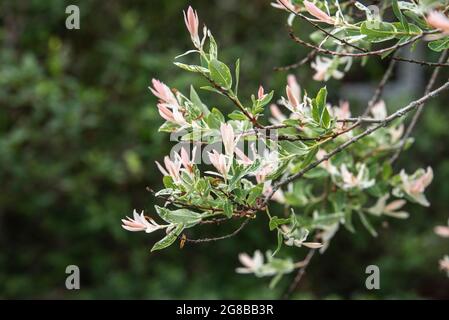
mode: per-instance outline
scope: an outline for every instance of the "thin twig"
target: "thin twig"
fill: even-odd
[[[281,3],[285,8],[288,11],[294,14],[302,19],[306,21],[317,29],[324,33],[329,37],[333,38],[339,42],[344,44],[370,56],[370,51],[355,45],[344,40],[338,37],[333,34],[309,19],[309,18],[298,12],[293,11],[281,2]],[[399,61],[413,63],[418,64],[424,66],[431,66],[433,67],[438,66],[449,67],[449,64],[441,64],[430,62],[417,60],[401,57],[396,56],[391,59]],[[431,34],[439,31],[437,30],[433,30],[424,32],[420,37],[426,34]],[[314,49],[325,50],[325,49],[320,48],[312,45]],[[382,56],[382,53],[375,55]],[[299,39],[301,42],[305,42]],[[306,43],[309,45],[311,44]]]
[[[266,196],[262,204],[264,207],[277,190],[283,186],[288,184],[293,181],[302,177],[306,173],[316,167],[321,163],[328,160],[332,157],[345,149],[366,136],[387,125],[396,119],[405,115],[439,94],[443,91],[449,89],[449,79],[444,85],[417,100],[414,101],[387,117],[380,123],[367,129],[361,133],[342,144],[318,160],[310,164],[297,173],[281,180],[273,186],[272,190]]]
[[[309,53],[306,57],[297,62],[293,64],[281,67],[275,67],[274,70],[277,71],[289,71],[289,70],[298,68],[305,64],[306,64],[315,58],[318,52],[317,50],[313,50],[309,52]]]
[[[367,52],[369,51],[365,49],[348,42],[347,41],[336,36],[322,27],[318,24],[312,21],[301,13],[297,12],[291,10],[287,7],[281,2],[284,7],[290,12],[294,14],[302,19],[306,21],[314,27],[327,35],[327,36],[332,38],[337,41],[355,49],[362,52]]]
[[[248,223],[250,220],[248,217],[239,227],[238,229],[231,233],[223,236],[212,238],[192,239],[186,238],[185,241],[191,243],[201,243],[218,241],[233,237],[234,236],[238,234]]]
[[[417,108],[416,112],[413,117],[409,126],[408,126],[404,135],[400,142],[400,145],[398,149],[395,153],[390,160],[390,164],[393,164],[399,157],[405,146],[406,142],[411,135],[412,132],[417,123],[419,118],[421,115],[423,110],[424,104]],[[440,67],[436,67],[433,71],[425,90],[425,94],[428,94],[430,92],[434,85],[441,69]],[[441,55],[439,61],[443,62],[447,59],[449,50],[446,49]]]
[[[417,35],[409,40],[402,43],[398,43],[390,47],[372,51],[368,51],[360,53],[346,52],[340,52],[322,48],[310,43],[303,40],[296,36],[292,27],[289,27],[288,29],[291,39],[297,43],[310,48],[320,53],[335,56],[352,57],[361,58],[369,56],[379,56],[385,53],[390,51],[394,51],[412,43],[422,38],[424,34]]]
[[[375,91],[367,106],[362,115],[362,117],[366,117],[374,106],[380,99],[384,90],[385,87],[388,81],[391,77],[393,73],[394,68],[396,64],[396,60],[392,59],[390,62],[388,67],[384,74]]]
[[[254,135],[259,134],[263,134],[267,138],[271,137],[269,133],[271,130],[280,129],[291,128],[291,126],[284,124],[278,124],[280,125],[266,126],[262,129],[258,130],[251,129],[241,133],[240,137],[245,137]],[[335,121],[338,123],[357,123],[359,124],[366,123],[370,124],[375,123],[380,123],[384,120],[378,119],[361,117],[357,118],[353,117],[354,118],[338,119]],[[279,140],[287,140],[292,139],[290,140],[313,141],[322,140],[333,136],[331,135],[324,135],[317,137],[300,137],[302,136],[288,138],[283,136],[274,136]],[[268,133],[263,132],[268,130]],[[338,133],[339,136],[342,133]]]
[[[203,224],[220,224],[220,223],[229,221],[229,218],[217,218],[213,219],[205,220],[199,222],[199,224],[205,225]]]
[[[351,57],[356,58],[361,58],[369,56],[376,56],[380,57],[384,54],[391,51],[395,51],[405,46],[413,43],[422,38],[426,34],[423,33],[414,37],[409,40],[402,43],[398,43],[390,47],[377,50],[373,51],[365,51],[361,53],[345,52],[341,52],[322,48],[301,39],[295,35],[293,29],[289,26],[289,34],[291,38],[295,42],[319,52],[320,53],[333,56]],[[417,60],[395,56],[391,58],[397,61],[407,62],[417,64],[424,66],[439,67],[449,67],[449,63],[439,63]]]
[[[311,249],[308,253],[303,261],[303,265],[298,271],[293,281],[290,285],[285,293],[284,294],[282,298],[286,300],[290,298],[291,294],[295,292],[298,288],[303,277],[309,264],[315,253],[316,249]]]
[[[222,87],[206,74],[202,72],[202,74],[213,86],[216,89],[234,103],[237,107],[253,124],[256,128],[263,128],[263,127],[251,113],[249,113],[236,96],[230,93],[230,91]]]

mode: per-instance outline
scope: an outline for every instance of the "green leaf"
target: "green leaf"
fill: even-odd
[[[360,30],[361,34],[367,35],[367,40],[371,42],[381,42],[392,39],[396,36],[397,32],[396,27],[392,23],[376,21],[367,21],[362,23]]]
[[[247,203],[250,205],[253,205],[258,197],[261,195],[262,195],[263,189],[263,184],[260,184],[253,188],[252,188],[249,194],[247,199]]]
[[[283,242],[284,238],[282,232],[279,230],[278,229],[277,236],[277,247],[275,251],[273,252],[272,257],[273,257],[279,252],[282,247]]]
[[[371,11],[371,10],[361,3],[357,1],[354,4],[359,10],[364,11],[368,20],[374,20],[374,17]]]
[[[183,224],[185,228],[190,228],[197,224],[201,221],[201,214],[187,209],[180,209],[172,211],[166,208],[155,206],[156,211],[163,220],[169,223],[178,224]]]
[[[177,224],[175,228],[168,233],[164,238],[159,241],[152,247],[151,252],[164,249],[168,247],[176,241],[176,240],[180,235],[184,229],[185,228],[183,224]]]
[[[270,282],[269,287],[271,289],[275,288],[275,287],[282,278],[283,274],[282,273],[278,273]]]
[[[275,171],[274,171],[267,176],[266,180],[274,180],[278,178],[283,174],[284,174],[290,162],[291,161],[284,161],[279,163],[278,164],[278,165]]]
[[[176,189],[176,185],[174,184],[173,179],[171,176],[164,176],[163,179],[163,183],[165,188],[167,188]]]
[[[373,186],[365,190],[369,193],[369,194],[375,197],[380,197],[386,193],[388,193],[388,185],[387,183],[383,181],[379,181]]]
[[[358,213],[362,223],[364,226],[369,232],[373,237],[377,237],[378,235],[376,231],[369,221],[365,214],[359,211]]]
[[[240,74],[240,59],[238,59],[236,60],[235,71],[235,88],[234,90],[236,96],[238,93],[239,82]]]
[[[269,92],[271,93],[266,94],[264,98],[263,99],[259,101],[259,107],[262,107],[266,105],[271,102],[272,99],[274,95],[274,91]]]
[[[247,167],[244,167],[240,165],[238,165],[234,167],[235,171],[234,174],[230,180],[228,186],[228,190],[231,191],[235,188],[237,184],[241,179],[247,175],[254,173],[257,171],[261,164],[261,160],[257,159],[252,164]]]
[[[218,47],[216,42],[213,36],[211,35],[209,35],[209,43],[210,47],[209,52],[210,59],[217,59],[218,53]]]
[[[342,212],[336,212],[338,213],[328,214],[313,217],[312,226],[316,227],[317,226],[321,226],[319,227],[325,226],[329,226],[340,222],[344,217],[344,213]]]
[[[244,121],[248,119],[242,112],[238,110],[234,110],[232,113],[228,114],[228,118],[233,120]]]
[[[316,102],[320,109],[324,108],[326,106],[327,94],[327,89],[328,88],[324,87],[320,89],[315,99],[316,99]]]
[[[305,158],[302,162],[300,168],[300,169],[304,169],[307,166],[314,160],[316,159],[316,155],[319,149],[319,147],[317,146],[315,146],[311,148],[309,152]]]
[[[445,37],[445,38],[429,42],[428,45],[429,48],[434,51],[439,52],[449,48],[449,37]]]
[[[295,127],[299,125],[301,125],[301,121],[297,119],[286,119],[288,120],[283,120],[285,121],[281,122],[287,126]]]
[[[333,206],[335,212],[342,212],[347,202],[347,194],[344,192],[340,190],[335,191],[337,192],[332,193],[329,195],[329,199],[331,202]]]
[[[385,162],[385,163],[382,168],[382,179],[387,180],[393,175],[393,170],[392,166],[389,162]]]
[[[219,129],[221,124],[221,123],[225,122],[225,120],[223,114],[216,108],[212,108],[212,110],[208,116],[207,115],[206,121],[209,127],[213,129]]]
[[[409,32],[409,26],[407,21],[401,11],[399,7],[398,2],[397,0],[392,0],[392,5],[393,11],[395,15],[401,23],[406,32]]]
[[[352,222],[352,209],[346,209],[344,213],[345,215],[344,219],[344,223],[343,224],[346,229],[352,233],[355,233],[355,229]]]
[[[195,90],[193,86],[191,86],[190,94],[190,98],[191,102],[199,108],[202,112],[204,116],[207,116],[210,112],[206,105],[203,103]]]
[[[287,224],[291,223],[291,218],[280,218],[276,216],[272,216],[269,222],[269,227],[270,231],[272,231],[278,228],[280,225]]]
[[[174,132],[178,130],[179,129],[179,125],[176,124],[168,121],[165,122],[165,123],[161,125],[158,131],[161,132]]]
[[[233,215],[233,205],[230,201],[226,201],[223,205],[223,211],[224,215],[228,218],[231,218]]]
[[[289,141],[281,141],[280,144],[282,148],[282,154],[287,155],[285,156],[295,155],[300,156],[305,155],[307,154],[309,149],[308,148],[305,144],[300,141],[293,142]]]
[[[218,94],[223,95],[223,93],[217,89],[213,87],[209,86],[203,86],[199,88],[206,91],[208,91],[213,92]]]
[[[398,34],[399,35],[396,35],[400,38],[404,38],[403,42],[409,40],[418,35],[421,35],[423,32],[421,28],[416,25],[412,23],[408,24],[408,30],[404,29],[404,26],[400,23],[396,22],[392,24],[397,28]],[[399,34],[399,33],[403,33],[401,34]]]
[[[326,87],[322,88],[321,88],[317,95],[315,99],[312,100],[312,116],[314,120],[324,128],[328,128],[330,124],[330,115],[327,109],[326,105],[327,95],[327,91]]]
[[[190,72],[201,73],[205,73],[205,74],[209,73],[209,70],[206,68],[196,65],[189,65],[177,62],[174,62],[174,64],[180,68]]]
[[[417,23],[420,28],[424,29],[428,28],[428,26],[424,19],[419,15],[416,13],[412,11],[404,11],[404,15],[408,17],[414,21],[416,23]]]
[[[227,65],[221,62],[216,59],[212,59],[209,63],[209,67],[211,79],[217,84],[223,88],[227,90],[231,89],[232,83],[232,76],[230,70]]]

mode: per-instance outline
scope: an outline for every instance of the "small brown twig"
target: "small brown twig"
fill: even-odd
[[[379,56],[390,51],[395,51],[420,39],[425,35],[423,34],[417,35],[409,40],[402,43],[398,43],[390,47],[372,51],[366,51],[361,53],[345,52],[340,52],[322,48],[310,43],[303,40],[296,36],[292,27],[289,27],[288,29],[291,39],[297,43],[310,48],[320,53],[328,55],[337,56],[350,57],[361,58],[369,56]]]
[[[282,299],[287,300],[290,298],[291,294],[295,292],[298,288],[307,268],[311,261],[315,253],[316,249],[311,249],[308,253],[305,258],[302,262],[303,266],[299,269],[294,279],[284,294],[283,293]]]
[[[417,108],[416,112],[413,117],[410,124],[407,128],[405,133],[402,139],[401,139],[399,148],[391,158],[390,160],[390,164],[393,164],[399,157],[405,146],[406,142],[410,136],[418,121],[418,120],[422,113],[424,105],[422,105]],[[433,71],[425,90],[425,94],[429,93],[433,87],[439,74],[441,69],[440,67],[436,67]],[[446,49],[440,56],[439,62],[443,62],[447,59],[449,50]]]
[[[274,70],[277,71],[289,71],[289,70],[298,68],[308,63],[313,60],[316,56],[318,52],[317,50],[313,50],[309,52],[309,53],[306,57],[297,62],[293,64],[281,67],[275,67]]]
[[[391,77],[393,73],[394,68],[396,64],[396,60],[392,59],[390,62],[388,67],[383,76],[381,80],[377,86],[375,91],[367,106],[362,115],[362,117],[366,117],[374,106],[380,99],[383,93],[385,87],[388,81]]]
[[[377,50],[373,51],[365,51],[360,53],[346,52],[341,52],[322,48],[315,45],[311,43],[304,41],[294,34],[292,27],[288,27],[289,34],[293,41],[297,43],[312,49],[320,53],[333,56],[339,56],[346,57],[361,58],[369,56],[375,56],[382,57],[382,55],[388,52],[393,52],[407,45],[411,44],[424,37],[425,33],[423,33],[414,37],[409,40],[402,43],[398,43],[390,47]],[[424,66],[437,67],[449,67],[449,63],[440,63],[430,62],[406,58],[395,56],[392,57],[393,60],[407,62],[417,64]]]
[[[236,96],[230,93],[230,91],[222,87],[218,84],[206,74],[202,73],[203,77],[204,77],[211,83],[213,87],[225,96],[231,101],[232,101],[237,108],[247,117],[256,128],[263,128],[263,127],[253,115],[249,113]]]
[[[191,243],[201,243],[218,241],[230,238],[236,235],[241,231],[243,230],[243,228],[247,225],[250,220],[248,217],[235,231],[229,234],[222,236],[211,238],[193,239],[185,238],[185,241]]]

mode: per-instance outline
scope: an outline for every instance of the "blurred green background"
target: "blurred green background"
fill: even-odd
[[[155,107],[156,101],[147,88],[153,76],[186,93],[191,82],[197,87],[202,84],[200,79],[175,67],[172,58],[190,48],[189,37],[184,27],[182,12],[191,3],[198,11],[201,19],[213,32],[220,46],[222,59],[231,65],[240,56],[242,65],[241,96],[248,98],[261,83],[267,88],[283,90],[286,72],[274,72],[273,67],[294,62],[308,53],[290,41],[285,30],[286,14],[270,7],[268,0],[149,1],[145,0],[73,1],[3,0],[0,5],[0,197],[0,298],[137,298],[141,299],[172,298],[278,298],[292,278],[286,276],[274,290],[267,289],[269,280],[235,274],[238,252],[275,247],[276,235],[268,231],[266,218],[262,217],[252,223],[239,235],[226,241],[188,246],[181,250],[175,245],[164,251],[151,254],[149,250],[159,236],[125,232],[120,225],[120,219],[135,209],[144,209],[151,215],[154,198],[144,189],[148,186],[157,190],[162,181],[154,163],[170,150],[169,135],[156,132],[162,122]],[[449,167],[447,94],[429,104],[417,131],[417,142],[401,160],[400,166],[412,171],[421,166],[432,165],[436,178],[427,193],[433,205],[428,209],[413,205],[407,208],[412,214],[407,221],[392,221],[380,228],[380,237],[374,240],[359,224],[357,235],[342,229],[325,254],[314,258],[295,298],[369,298],[378,299],[401,298],[449,298],[449,279],[438,268],[438,260],[449,251],[448,242],[434,235],[432,229],[436,224],[445,224],[449,215]],[[354,68],[344,82],[379,79],[386,65],[376,60],[369,62],[366,69]],[[73,263],[81,268],[81,291],[65,290],[65,267]],[[365,289],[365,267],[372,263],[381,268],[381,290],[369,291]],[[79,5],[81,12],[81,30],[65,29],[65,7],[70,4]],[[313,93],[321,85],[311,80],[311,69],[307,66],[294,71],[304,88]],[[218,227],[210,226],[190,232],[193,237],[227,233],[237,227],[231,224]],[[233,107],[227,101],[208,92],[201,92],[202,99],[208,104],[229,110]],[[327,84],[336,103],[341,82],[331,81]],[[412,96],[392,97],[390,103],[408,101]],[[289,252],[299,260],[307,252],[297,249]]]

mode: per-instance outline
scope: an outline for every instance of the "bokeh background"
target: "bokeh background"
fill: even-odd
[[[115,298],[122,299],[207,298],[278,298],[292,279],[286,276],[273,291],[267,288],[269,280],[236,274],[233,269],[238,266],[237,253],[275,247],[276,235],[268,231],[266,220],[262,217],[247,227],[244,232],[227,241],[187,246],[181,250],[175,245],[164,251],[150,254],[150,248],[158,236],[125,232],[120,226],[120,219],[137,207],[151,214],[155,199],[145,190],[147,186],[157,190],[161,184],[161,176],[154,163],[170,150],[169,135],[157,133],[157,128],[162,122],[155,107],[156,101],[147,88],[153,76],[182,91],[187,91],[191,82],[197,87],[204,83],[200,79],[175,67],[172,58],[190,48],[189,37],[184,28],[182,10],[192,4],[213,32],[220,46],[222,60],[231,64],[240,56],[242,64],[241,97],[249,97],[261,83],[267,88],[282,90],[287,72],[273,72],[273,67],[297,61],[308,53],[290,41],[285,30],[286,14],[270,7],[268,0],[210,0],[196,1],[100,0],[78,1],[1,0],[0,9],[0,298]],[[438,260],[449,251],[448,241],[435,236],[432,230],[436,224],[445,224],[449,216],[449,151],[447,147],[449,114],[447,94],[429,104],[416,132],[417,142],[401,159],[398,167],[413,171],[419,167],[432,165],[436,178],[427,193],[433,205],[428,209],[413,205],[407,208],[412,217],[405,221],[389,220],[387,224],[377,224],[381,232],[377,239],[373,238],[356,222],[358,232],[354,234],[342,229],[324,255],[315,257],[295,298],[346,299],[449,298],[449,279],[438,268]],[[338,93],[351,92],[352,85],[369,85],[381,77],[386,64],[374,59],[363,69],[356,66],[343,82],[329,81],[327,85],[334,103],[341,97]],[[388,98],[390,112],[423,91],[422,83],[430,70],[419,67],[410,81],[416,89],[396,90]],[[381,290],[369,291],[365,289],[365,267],[372,263],[381,268]],[[76,291],[65,290],[65,267],[72,264],[81,268],[81,289]],[[79,5],[81,12],[81,30],[65,29],[65,7],[70,4]],[[311,69],[307,66],[292,71],[305,89],[313,93],[321,85],[311,80]],[[191,236],[224,234],[237,228],[231,224],[218,227],[212,226],[192,231]],[[208,92],[201,92],[202,99],[209,104],[227,110],[233,108],[227,101]],[[305,250],[283,251],[301,259]],[[352,101],[353,113],[364,103]],[[401,85],[401,81],[399,70],[394,80]],[[428,59],[437,59],[435,55],[426,52]],[[304,26],[301,30],[306,35],[311,30]]]

